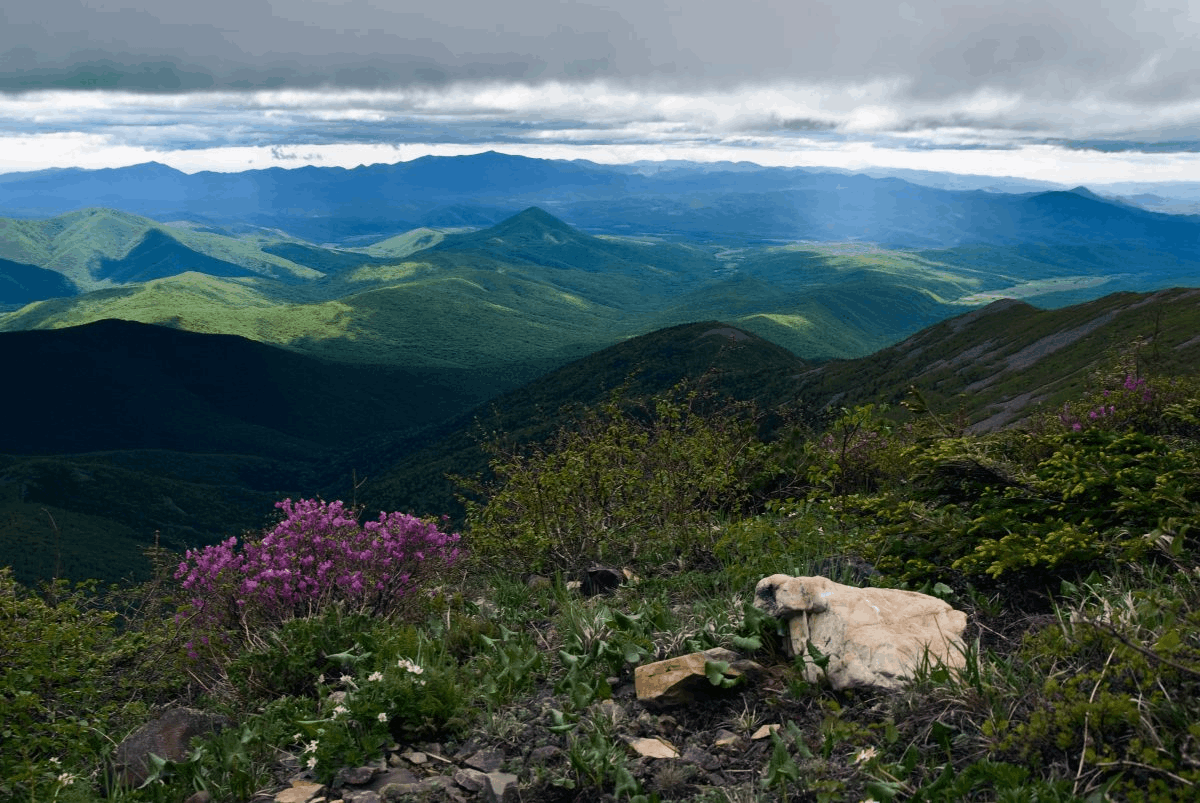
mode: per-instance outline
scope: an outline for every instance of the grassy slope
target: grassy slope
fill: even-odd
[[[1028,413],[1034,403],[1057,404],[1085,389],[1095,368],[1118,352],[1129,350],[1138,338],[1146,339],[1133,356],[1141,370],[1191,374],[1200,362],[1200,290],[1175,289],[1149,294],[1120,293],[1074,306],[1044,311],[1018,301],[1001,301],[927,329],[902,342],[863,359],[828,363],[803,376],[801,395],[812,404],[846,404],[880,400],[897,403],[910,385],[916,385],[939,410],[959,405],[979,429],[1000,427]]]
[[[252,241],[183,228],[169,227],[144,217],[109,209],[90,208],[44,220],[0,219],[0,257],[55,270],[68,278],[80,289],[86,291],[108,286],[114,283],[105,273],[138,272],[136,255],[132,265],[125,262],[149,231],[179,243],[181,254],[188,249],[204,257],[244,268],[252,272],[289,279],[311,279],[320,276],[319,272],[260,250]]]

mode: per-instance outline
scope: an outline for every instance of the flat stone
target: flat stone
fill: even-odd
[[[457,771],[454,775],[454,782],[459,786],[471,792],[479,792],[483,789],[487,782],[487,778],[486,774],[478,770],[468,768],[464,768]]]
[[[503,764],[506,757],[503,751],[496,749],[485,749],[477,752],[466,759],[464,763],[469,767],[479,770],[485,773],[491,772],[499,769]]]
[[[657,738],[622,737],[640,756],[649,758],[668,759],[679,758],[679,754],[675,747],[664,740]]]
[[[639,666],[634,669],[635,686],[638,699],[644,703],[662,706],[679,705],[693,702],[699,697],[712,694],[718,690],[709,682],[705,670],[706,662],[724,662],[730,664],[726,677],[737,677],[758,666],[752,662],[740,662],[736,653],[718,647],[708,650]]]
[[[416,751],[409,751],[401,754],[402,758],[415,765],[421,765],[426,764],[429,760],[428,756],[425,753]]]
[[[485,799],[492,803],[509,803],[517,799],[518,795],[517,783],[518,779],[516,775],[510,773],[498,772],[488,772],[484,789]]]
[[[369,784],[369,789],[381,793],[387,785],[415,785],[420,780],[407,769],[396,767],[379,773],[372,778]]]
[[[777,732],[782,727],[778,724],[768,724],[760,727],[752,734],[750,738],[755,741],[767,738],[773,733]]]
[[[684,762],[696,765],[707,771],[712,771],[718,769],[721,765],[721,761],[715,756],[695,746],[688,746],[684,751],[681,758]]]
[[[739,738],[737,734],[725,729],[721,729],[717,733],[714,740],[714,745],[718,747],[728,747],[736,744]]]
[[[381,803],[381,797],[377,792],[369,790],[346,790],[343,794],[343,798],[344,803]]]
[[[325,785],[303,781],[294,781],[291,787],[276,794],[275,799],[276,803],[310,803],[325,793]]]
[[[346,784],[356,786],[364,785],[370,783],[376,772],[375,768],[367,766],[353,768],[344,768],[339,770],[335,778],[335,786],[339,784]]]

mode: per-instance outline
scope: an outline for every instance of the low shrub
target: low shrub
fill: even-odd
[[[273,628],[291,619],[307,617],[339,604],[348,612],[393,619],[416,606],[419,591],[459,558],[458,535],[442,533],[434,524],[401,513],[381,513],[378,520],[359,525],[354,512],[347,510],[341,501],[285,500],[275,505],[286,513],[283,520],[260,538],[239,542],[235,537],[201,550],[189,550],[175,575],[193,596],[181,617],[187,621],[195,636],[188,649],[195,658],[204,653],[214,657],[233,651],[256,631]]]

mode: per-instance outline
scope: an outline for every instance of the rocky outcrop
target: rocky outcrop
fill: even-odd
[[[815,662],[805,664],[806,680],[815,683],[826,677],[833,688],[874,687],[893,690],[904,685],[923,662],[940,663],[953,669],[965,666],[965,649],[962,639],[967,616],[936,597],[905,590],[846,586],[822,577],[795,577],[779,574],[762,579],[756,587],[755,606],[787,622],[789,651],[793,655],[808,655],[810,645],[829,661],[823,668]]]

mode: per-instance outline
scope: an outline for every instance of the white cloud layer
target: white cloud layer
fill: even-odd
[[[506,152],[607,161],[652,158],[747,160],[765,164],[913,167],[1070,181],[1155,180],[1152,175],[1199,181],[1200,112],[1200,3],[1074,0],[1010,1],[956,5],[930,0],[779,3],[717,0],[610,0],[595,2],[447,0],[398,3],[385,0],[144,0],[134,9],[128,0],[7,0],[0,19],[0,170],[119,165],[154,159],[187,170],[395,161],[428,153]]]

